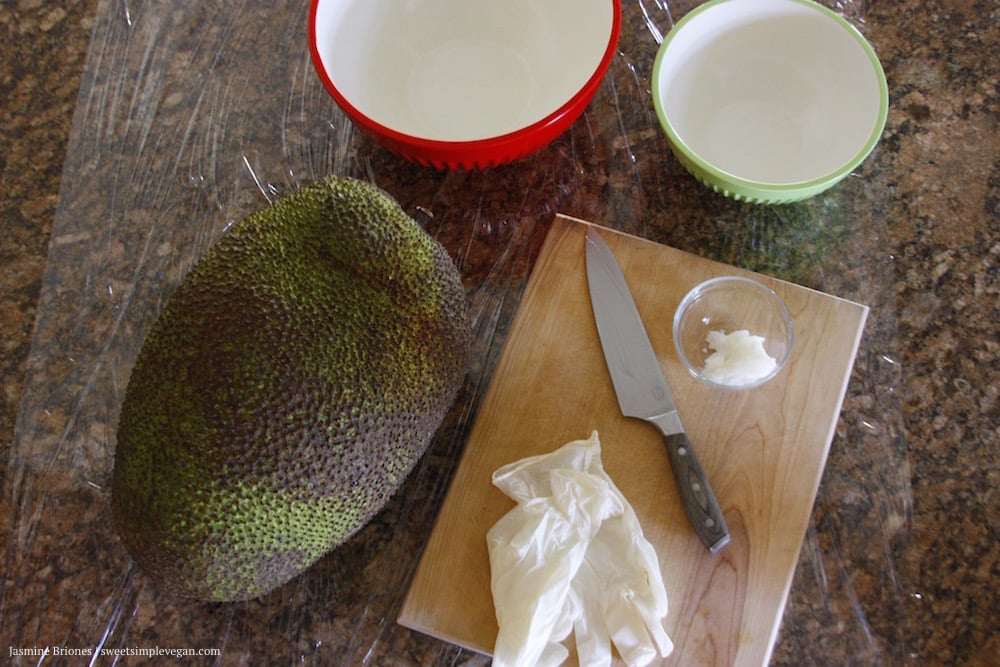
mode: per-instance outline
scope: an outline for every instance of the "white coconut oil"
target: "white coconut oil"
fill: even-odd
[[[765,340],[762,336],[753,335],[747,330],[738,330],[728,333],[721,331],[710,331],[706,338],[706,345],[712,352],[705,360],[702,373],[706,378],[714,383],[731,386],[739,386],[753,384],[773,372],[777,365],[776,359],[768,354],[764,346]]]

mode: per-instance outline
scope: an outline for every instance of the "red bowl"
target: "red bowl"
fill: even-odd
[[[551,0],[543,4],[525,0],[311,0],[307,35],[313,64],[326,89],[359,130],[390,151],[410,161],[441,169],[481,169],[516,161],[542,148],[564,132],[582,113],[595,94],[614,56],[621,28],[621,0]]]

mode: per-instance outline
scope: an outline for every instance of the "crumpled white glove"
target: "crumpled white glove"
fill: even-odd
[[[672,652],[673,645],[662,624],[668,610],[667,598],[656,554],[652,546],[644,537],[633,510],[626,502],[624,513],[607,519],[591,542],[571,587],[571,594],[579,607],[574,623],[580,667],[602,667],[611,664],[610,642],[614,645],[627,664],[633,667],[643,667]]]
[[[493,474],[493,484],[519,504],[495,524],[487,534],[492,576],[491,586],[500,630],[496,641],[493,663],[495,667],[514,667],[560,664],[568,653],[560,643],[573,628],[572,619],[561,618],[572,580],[584,558],[586,550],[605,518],[623,511],[620,503],[604,481],[585,472],[596,452],[581,441],[568,444],[552,454],[527,458],[500,468]]]
[[[561,642],[574,631],[581,666],[592,667],[611,665],[611,643],[630,667],[642,667],[671,653],[673,646],[662,625],[667,612],[667,599],[655,551],[645,538],[633,510],[602,467],[598,435],[594,431],[588,440],[574,441],[549,454],[527,458],[500,468],[493,474],[493,484],[519,504],[492,527],[487,536],[491,567],[491,584],[499,627],[493,658],[494,667],[551,667],[563,663],[569,652]]]

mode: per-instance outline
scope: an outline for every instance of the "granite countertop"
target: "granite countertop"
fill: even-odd
[[[437,174],[406,164],[332,121],[309,135],[310,119],[281,101],[275,103],[292,131],[280,138],[287,151],[338,140],[353,147],[349,155],[308,155],[316,168],[367,174],[417,212],[433,201],[428,222],[448,249],[463,248],[460,265],[468,285],[485,285],[501,268],[509,282],[523,283],[551,215],[560,211],[595,220],[614,219],[623,230],[864,302],[873,309],[844,403],[772,658],[774,665],[833,664],[992,665],[1000,654],[1000,500],[1000,374],[998,370],[1000,211],[1000,1],[832,3],[857,24],[879,53],[889,82],[891,112],[878,149],[836,193],[801,206],[754,209],[707,193],[675,164],[643,158],[663,151],[656,132],[631,132],[625,142],[597,111],[529,163],[478,174]],[[113,317],[132,298],[158,299],[162,292],[112,277],[131,268],[126,234],[96,244],[100,233],[67,223],[75,211],[104,210],[100,193],[81,193],[62,175],[125,183],[149,164],[181,159],[176,148],[155,153],[157,136],[115,146],[126,161],[114,164],[115,121],[100,95],[115,84],[99,77],[120,53],[92,48],[92,35],[120,32],[139,42],[153,17],[166,34],[182,12],[157,14],[150,6],[76,0],[52,5],[24,0],[0,4],[0,209],[2,213],[0,315],[3,384],[0,435],[4,465],[0,649],[87,638],[133,614],[135,644],[153,643],[152,621],[182,625],[183,609],[170,608],[132,581],[138,574],[95,573],[89,561],[125,563],[120,547],[80,529],[102,524],[92,493],[101,480],[58,474],[64,458],[83,471],[106,466],[118,370],[131,351],[108,354],[113,338],[141,329],[144,322]],[[311,625],[333,636],[363,626],[360,643],[372,645],[371,664],[473,663],[476,658],[374,619],[352,626],[351,615],[376,607],[363,579],[337,588],[346,598],[332,618]],[[273,600],[269,607],[208,610],[239,648],[226,664],[257,664],[311,657],[331,662],[322,640],[298,635],[276,656],[257,630],[292,627],[286,608]],[[183,257],[157,275],[170,284],[230,218],[260,204],[245,189],[229,193],[224,166],[192,162],[182,174],[184,212],[217,217]],[[394,508],[358,544],[320,567],[325,578],[345,582],[391,539],[408,537],[393,520]],[[122,609],[101,609],[103,621],[73,616],[88,590],[101,587],[121,592]],[[75,327],[59,319],[72,303],[101,291],[94,311],[111,313],[108,323]],[[134,226],[163,214],[153,192],[144,208],[117,206],[112,213]],[[24,519],[47,495],[71,503],[66,513],[35,524]],[[644,77],[649,62],[631,60],[626,41],[614,95],[627,96],[628,71]],[[44,442],[57,431],[57,452],[36,476],[28,442]],[[268,174],[268,156],[243,147],[242,173]],[[246,85],[240,101],[267,109],[266,93]],[[301,58],[293,39],[278,33],[273,49]],[[286,593],[288,601],[312,609],[305,587]],[[300,176],[271,172],[266,182],[294,186]],[[88,347],[101,349],[100,362],[81,369]],[[255,129],[246,144],[265,145],[274,139]],[[182,94],[162,100],[164,118]],[[196,58],[202,41],[182,42]],[[257,128],[248,111],[239,129]],[[696,3],[672,3],[678,16]],[[205,42],[226,37],[206,28]],[[278,23],[261,7],[263,25]],[[646,26],[625,24],[624,31],[643,32]],[[203,8],[210,20],[225,8]],[[87,248],[105,253],[96,265]],[[406,582],[391,579],[389,596]],[[138,49],[125,38],[111,46]],[[500,261],[497,249],[518,250]],[[296,75],[311,75],[302,59]]]

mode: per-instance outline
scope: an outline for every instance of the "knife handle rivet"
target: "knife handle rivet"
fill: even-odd
[[[715,523],[713,519],[710,517],[705,519],[705,526],[710,528],[714,527]]]
[[[700,484],[696,483],[692,483],[692,490],[698,493],[701,489]]]
[[[687,452],[685,447],[679,447],[677,451],[680,456],[684,456],[688,453]]]

